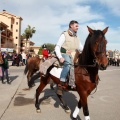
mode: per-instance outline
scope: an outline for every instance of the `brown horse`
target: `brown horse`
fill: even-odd
[[[31,77],[35,72],[39,70],[39,66],[41,59],[38,57],[30,57],[27,61],[24,71],[25,76],[27,73],[27,80],[29,81]]]
[[[93,90],[97,87],[99,80],[98,70],[105,70],[107,66],[108,62],[108,60],[106,56],[106,46],[107,42],[105,38],[105,33],[107,32],[108,28],[108,27],[103,30],[104,31],[98,30],[92,30],[89,26],[88,28],[89,34],[85,42],[84,48],[83,51],[79,57],[78,61],[78,65],[76,66],[74,71],[75,75],[75,78],[76,90],[78,93],[80,97],[80,99],[78,103],[78,105],[75,109],[72,116],[74,118],[72,119],[77,119],[77,116],[81,107],[83,108],[83,112],[85,117],[85,120],[90,120],[89,112],[88,107],[87,98]],[[37,110],[37,112],[40,112],[39,101],[39,96],[42,91],[49,82],[51,78],[56,84],[58,84],[60,83],[60,79],[59,79],[49,73],[52,68],[51,66],[48,70],[46,77],[41,77],[40,85],[39,86],[36,90],[36,99],[35,106]],[[66,112],[69,111],[69,107],[68,106],[65,102],[62,97],[62,95],[57,95],[62,103],[64,108]],[[29,81],[29,87],[31,87],[32,81],[33,83],[35,79],[33,79],[34,77]],[[65,88],[69,90],[69,86],[67,84]]]

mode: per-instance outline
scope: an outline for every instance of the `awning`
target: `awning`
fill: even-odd
[[[13,52],[13,48],[1,48],[1,51],[4,52]]]

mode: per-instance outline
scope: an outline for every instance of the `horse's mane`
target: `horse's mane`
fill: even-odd
[[[82,65],[89,65],[93,64],[94,55],[92,49],[95,44],[96,41],[99,36],[102,35],[103,38],[104,36],[104,35],[102,31],[98,30],[93,30],[93,34],[91,36],[90,32],[85,42],[84,47],[82,53],[79,58],[79,64]]]

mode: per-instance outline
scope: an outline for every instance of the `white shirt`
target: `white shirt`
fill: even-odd
[[[22,59],[26,59],[26,54],[24,52],[20,55],[22,55]]]
[[[62,58],[62,55],[60,51],[61,47],[65,41],[65,35],[63,34],[62,33],[59,39],[57,44],[56,45],[55,50],[56,54],[59,59]],[[80,42],[79,46],[79,50],[82,51],[83,50],[83,46]]]

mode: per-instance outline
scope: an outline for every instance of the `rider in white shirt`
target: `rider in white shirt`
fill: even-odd
[[[58,86],[58,91],[60,91],[62,87],[60,86],[63,86],[63,88],[66,82],[66,78],[70,70],[70,66],[71,68],[70,64],[72,63],[71,58],[71,54],[74,57],[73,53],[74,55],[77,48],[80,51],[84,50],[83,49],[83,47],[78,36],[77,35],[78,28],[79,26],[77,21],[73,20],[71,21],[70,21],[69,25],[69,29],[61,34],[60,38],[59,39],[57,45],[56,43],[55,52],[56,54],[59,59],[60,62],[63,63],[63,69],[61,73],[60,80],[60,84]],[[56,93],[59,94],[59,92]]]

